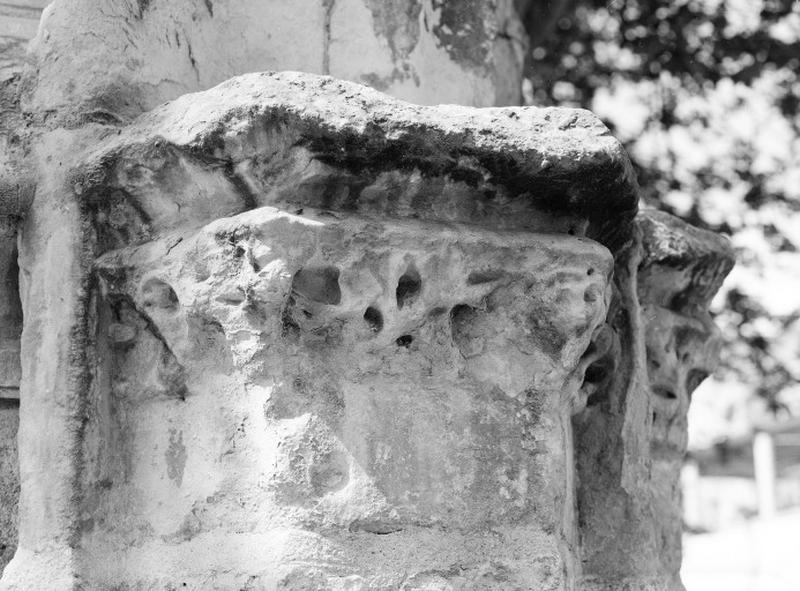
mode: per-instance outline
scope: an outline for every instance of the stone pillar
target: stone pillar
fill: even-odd
[[[616,342],[607,355],[588,370],[595,388],[586,410],[576,418],[579,484],[578,497],[583,533],[584,589],[616,589],[623,583],[633,590],[682,590],[679,576],[681,545],[680,472],[687,445],[687,412],[692,392],[716,365],[720,340],[706,308],[735,262],[727,240],[713,233],[699,230],[665,213],[645,209],[636,217],[637,237],[624,257],[619,257],[615,277],[616,294],[608,319]]]
[[[732,262],[725,242],[656,213],[636,217],[637,185],[627,156],[601,123],[585,110],[527,108],[474,109],[517,101],[525,43],[512,1],[468,3],[336,1],[286,2],[58,0],[46,9],[30,58],[36,64],[13,83],[13,108],[0,112],[0,124],[17,135],[0,148],[0,214],[19,217],[20,300],[22,305],[19,547],[0,580],[0,589],[473,589],[679,589],[676,466],[685,442],[685,411],[692,385],[711,367],[715,340],[705,306]],[[422,107],[328,76],[292,72],[243,75],[206,90],[234,74],[269,69],[303,69],[364,82],[415,103],[457,102],[470,106]]]
[[[77,496],[72,469],[81,462],[86,391],[93,378],[85,371],[84,346],[75,335],[86,333],[82,281],[92,280],[79,266],[92,261],[71,243],[90,240],[71,199],[75,188],[66,175],[72,155],[85,152],[84,137],[98,138],[165,101],[218,84],[232,75],[254,71],[295,69],[350,78],[420,103],[451,102],[482,106],[517,103],[527,39],[510,0],[495,3],[469,2],[456,9],[437,1],[387,3],[343,0],[271,1],[156,1],[21,0],[0,7],[0,216],[14,224],[24,217],[21,253],[27,332],[22,344],[22,467],[27,493],[23,493],[22,556],[56,556],[40,569],[32,559],[17,561],[31,566],[27,587],[55,589],[57,584],[72,585],[70,558],[76,520],[71,504]],[[18,467],[16,459],[17,401],[2,402],[0,440],[4,452],[0,484],[1,543],[0,569],[16,546]],[[6,325],[0,344],[0,396],[14,395],[19,366],[19,342],[6,338],[20,323]],[[5,278],[16,261],[16,237],[5,232],[0,254],[0,272]],[[113,233],[133,231],[110,224]],[[47,532],[43,542],[36,532]]]
[[[0,575],[16,550],[18,525],[19,473],[17,437],[19,421],[19,389],[21,376],[20,341],[23,322],[19,291],[19,271],[17,263],[17,227],[31,199],[34,185],[33,177],[27,173],[24,118],[19,107],[22,75],[26,65],[25,50],[28,40],[35,36],[42,7],[47,4],[46,0],[22,0],[11,3],[0,3]]]
[[[20,550],[2,580],[6,589],[29,588],[49,578],[67,589],[77,581],[87,589],[125,583],[134,588],[164,587],[421,589],[536,584],[545,589],[573,589],[580,569],[574,491],[571,417],[585,405],[584,371],[605,351],[603,324],[611,296],[612,252],[631,230],[637,190],[622,148],[590,114],[582,111],[413,107],[359,86],[305,74],[253,75],[232,80],[206,93],[182,97],[97,143],[69,132],[42,137],[43,161],[66,143],[76,148],[51,186],[65,210],[34,206],[25,224],[21,266],[30,279],[22,301],[39,312],[25,320],[23,380],[32,386],[24,413],[51,417],[48,440],[22,429],[24,483]],[[54,260],[52,243],[62,240],[63,257]],[[49,325],[64,336],[51,340],[42,331]],[[42,322],[48,310],[57,310],[59,322]]]

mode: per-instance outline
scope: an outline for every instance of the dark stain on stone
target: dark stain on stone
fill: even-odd
[[[322,0],[322,5],[324,18],[323,33],[323,56],[322,73],[326,75],[330,75],[330,56],[331,34],[331,24],[333,11],[335,0]]]
[[[411,77],[418,88],[421,83],[419,76],[416,71],[410,63],[404,62],[399,67],[395,66],[390,74],[383,76],[372,73],[362,74],[362,81],[367,85],[384,92],[395,82],[401,82]]]
[[[566,337],[551,320],[552,312],[546,309],[538,309],[530,313],[528,317],[528,326],[530,330],[536,337],[536,341],[544,352],[553,359],[558,359],[566,343]]]
[[[187,452],[184,444],[182,431],[171,428],[170,431],[168,448],[165,452],[165,458],[167,465],[167,474],[169,478],[175,482],[177,486],[181,486],[187,458]]]
[[[190,41],[187,36],[186,40],[187,52],[187,56],[190,62],[192,69],[194,70],[197,81],[199,82],[200,76],[195,57],[194,56],[192,46]]]
[[[238,195],[241,197],[244,207],[248,210],[258,207],[257,197],[251,190],[247,183],[236,173],[232,162],[228,162],[224,167],[224,173],[226,177],[233,186]]]
[[[145,109],[146,99],[141,88],[120,81],[116,81],[105,86],[81,105],[81,113],[75,123],[80,126],[90,122],[97,122],[112,125],[121,126],[127,124]]]
[[[433,27],[433,32],[439,43],[456,63],[482,69],[486,68],[492,41],[487,31],[487,22],[492,16],[490,12],[491,4],[480,0],[463,0],[459,2],[447,2],[443,0],[433,0],[433,8],[440,11],[440,22]]]
[[[192,512],[185,517],[180,527],[168,541],[178,542],[181,541],[188,541],[195,537],[202,532],[202,523],[196,513],[194,508]]]
[[[309,132],[301,143],[308,147],[317,160],[331,166],[345,169],[349,175],[373,178],[382,171],[396,169],[409,171],[418,170],[429,182],[436,182],[436,177],[455,176],[470,186],[481,189],[503,189],[508,198],[524,200],[541,209],[555,213],[570,213],[589,223],[585,235],[615,251],[623,247],[630,239],[636,208],[637,185],[629,174],[628,165],[623,161],[605,162],[589,161],[573,166],[555,166],[532,174],[518,154],[504,154],[466,145],[452,152],[447,146],[459,143],[470,144],[467,138],[448,137],[432,143],[412,134],[389,140],[382,126],[369,123],[362,134],[343,132],[335,136],[321,129]],[[475,162],[468,173],[464,173],[458,163],[463,157]],[[597,197],[600,195],[613,195],[612,199]]]
[[[389,521],[377,519],[359,519],[352,522],[349,526],[350,533],[363,532],[379,535],[386,535],[398,532],[403,531],[403,527],[398,524],[393,523]]]
[[[366,4],[372,14],[373,26],[376,33],[387,40],[394,63],[407,59],[418,43],[420,31],[419,22],[419,17],[422,6],[421,0],[396,0],[390,3],[383,0],[367,0]]]
[[[137,0],[138,14],[135,16],[139,19],[142,19],[144,14],[149,8],[151,4],[152,0]]]
[[[208,11],[210,16],[213,17],[214,14],[213,9],[213,5],[212,0],[204,0],[205,6]]]

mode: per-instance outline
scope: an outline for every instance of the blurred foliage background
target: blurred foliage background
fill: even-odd
[[[524,91],[527,104],[585,107],[598,114],[627,148],[638,172],[644,204],[663,209],[698,226],[728,234],[737,252],[737,265],[712,306],[725,340],[719,371],[701,390],[731,430],[746,429],[753,420],[800,414],[800,79],[800,0],[568,0],[538,2],[528,19],[539,19],[539,38],[533,38],[532,61]],[[705,438],[720,437],[711,426]]]

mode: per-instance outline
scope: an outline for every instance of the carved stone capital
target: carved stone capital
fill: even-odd
[[[636,214],[638,186],[623,148],[590,112],[570,109],[433,107],[412,106],[361,86],[326,77],[288,72],[247,75],[163,105],[122,127],[95,125],[41,132],[33,146],[39,185],[20,229],[19,260],[23,311],[22,364],[20,548],[0,583],[0,589],[58,588],[130,588],[397,589],[596,589],[623,583],[642,589],[677,589],[673,472],[684,446],[684,417],[691,387],[713,364],[715,345],[706,307],[733,260],[723,242],[659,214]]]
[[[691,393],[716,367],[720,341],[707,307],[734,263],[733,251],[725,238],[693,227],[665,213],[645,209],[636,218],[637,240],[617,261],[614,297],[608,319],[616,345],[586,373],[599,376],[587,410],[576,418],[576,440],[579,486],[578,497],[584,565],[583,588],[594,590],[617,589],[621,582],[638,591],[680,590],[681,516],[679,478],[687,441],[687,414]]]

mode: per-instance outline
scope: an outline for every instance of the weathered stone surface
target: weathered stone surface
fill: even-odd
[[[22,90],[21,75],[24,63],[21,58],[10,60],[15,67],[0,68],[0,216],[19,216],[24,213],[32,198],[35,184],[33,172],[27,167],[25,141],[27,134],[25,120],[19,105]],[[5,53],[0,50],[0,57]]]
[[[406,100],[421,103],[443,102],[479,106],[518,104],[526,37],[511,0],[461,3],[458,7],[436,0],[407,0],[389,3],[366,0],[304,0],[300,2],[208,0],[204,2],[189,0],[107,1],[101,4],[90,0],[57,0],[46,9],[33,49],[37,63],[36,84],[27,109],[66,121],[80,117],[101,121],[124,120],[186,93],[208,88],[240,73],[270,70],[297,70],[330,75],[367,84]]]
[[[403,99],[422,104],[451,103],[478,106],[518,104],[527,40],[512,0],[462,3],[457,10],[438,0],[406,0],[388,3],[371,0],[305,0],[286,3],[279,0],[112,0],[100,3],[89,0],[20,0],[0,8],[0,212],[19,214],[29,206],[38,173],[26,166],[32,161],[24,147],[37,128],[78,127],[90,122],[122,124],[168,100],[189,92],[204,90],[240,73],[271,70],[294,70],[324,74],[363,83]],[[46,5],[43,17],[37,29],[39,14]],[[31,38],[30,51],[26,58],[25,47]]]
[[[0,398],[18,398],[20,379],[20,359],[19,352],[23,318],[19,294],[19,270],[17,266],[17,252],[16,241],[17,219],[10,217],[0,217],[0,271],[3,275],[0,279]]]
[[[692,392],[716,367],[721,343],[716,326],[708,313],[708,305],[734,264],[734,253],[726,239],[714,233],[700,230],[662,212],[647,211],[639,215],[644,254],[639,270],[638,285],[639,299],[645,323],[645,351],[647,359],[651,410],[650,456],[653,461],[650,482],[653,498],[654,521],[657,525],[657,550],[661,558],[662,570],[678,580],[681,561],[682,512],[680,502],[680,471],[687,447],[687,414]]]
[[[19,495],[19,475],[16,437],[19,420],[18,403],[12,400],[0,399],[0,506],[2,510],[0,514],[0,573],[13,556],[17,546],[17,520],[18,516],[17,507]]]
[[[16,238],[17,219],[4,216],[0,216],[0,296],[0,573],[13,555],[17,545],[17,527],[19,488],[19,473],[16,435],[19,421],[20,352],[20,336],[23,318],[19,295]]]
[[[525,44],[517,11],[538,31],[536,3],[338,0],[291,3],[58,0],[46,10],[25,75],[15,52],[14,72],[0,86],[0,128],[13,130],[0,143],[2,318],[0,376],[13,386],[15,348],[22,311],[19,473],[14,462],[15,401],[0,409],[0,471],[1,544],[14,545],[16,483],[21,481],[18,549],[0,580],[3,591],[39,589],[422,589],[680,590],[677,470],[685,445],[685,414],[691,390],[713,366],[717,341],[706,307],[733,261],[725,241],[662,214],[636,211],[636,180],[622,148],[592,114],[580,110],[414,106],[350,82],[295,72],[248,74],[194,95],[238,72],[293,68],[350,78],[418,103],[506,104],[517,100]]]
[[[91,559],[84,565],[98,589],[122,579],[146,589],[167,581],[198,580],[227,565],[229,585],[242,585],[255,576],[262,585],[272,577],[320,579],[319,588],[336,588],[344,578],[364,589],[397,588],[416,576],[468,582],[499,576],[518,585],[536,579],[541,563],[549,566],[544,588],[568,589],[575,567],[567,549],[575,543],[572,493],[566,484],[571,444],[569,417],[582,403],[579,390],[588,358],[582,359],[596,326],[603,322],[611,256],[600,244],[571,237],[493,231],[427,222],[385,222],[311,210],[295,215],[265,207],[215,222],[176,244],[174,238],[108,253],[97,261],[103,295],[98,322],[98,347],[109,352],[107,390],[88,411],[83,546]],[[213,549],[245,543],[270,545],[271,554],[236,558]],[[156,553],[170,567],[144,571],[137,565]],[[129,326],[133,341],[115,339],[119,325]],[[110,423],[118,438],[103,437]]]
[[[28,43],[36,34],[42,10],[48,4],[47,0],[16,0],[12,2],[3,2],[0,6],[0,85],[19,74],[25,61],[25,51]]]
[[[581,110],[522,108],[476,110],[459,106],[423,107],[396,101],[359,85],[295,73],[243,75],[202,94],[187,95],[144,116],[121,133],[112,135],[87,157],[87,163],[71,173],[74,189],[100,208],[116,207],[123,217],[137,210],[145,211],[149,227],[166,230],[188,222],[191,214],[209,219],[259,205],[277,205],[287,209],[308,206],[393,216],[479,223],[495,227],[587,235],[613,248],[628,239],[636,202],[636,180],[622,146],[591,113]],[[118,200],[128,196],[128,214]],[[127,223],[128,232],[143,225]]]
[[[584,566],[582,588],[596,590],[627,588],[644,591],[683,589],[680,579],[681,521],[679,474],[686,448],[686,419],[691,393],[716,366],[719,344],[717,332],[706,307],[735,262],[730,244],[719,235],[698,229],[662,212],[642,211],[636,221],[639,237],[633,247],[618,259],[615,274],[615,295],[608,318],[615,340],[607,356],[588,369],[586,377],[597,384],[585,411],[576,418],[576,452],[579,483],[578,498]]]
[[[289,73],[247,76],[155,110],[119,132],[98,126],[43,135],[36,149],[46,174],[24,223],[20,249],[26,328],[23,338],[23,425],[35,415],[49,417],[51,438],[20,430],[22,482],[20,549],[2,579],[5,589],[29,588],[49,579],[54,588],[103,588],[122,582],[140,590],[175,585],[281,588],[462,588],[536,584],[548,589],[573,589],[579,571],[570,418],[586,404],[585,369],[606,351],[604,320],[610,295],[611,248],[624,244],[636,203],[635,182],[621,147],[587,112],[526,109],[417,108],[358,86],[321,77]]]

